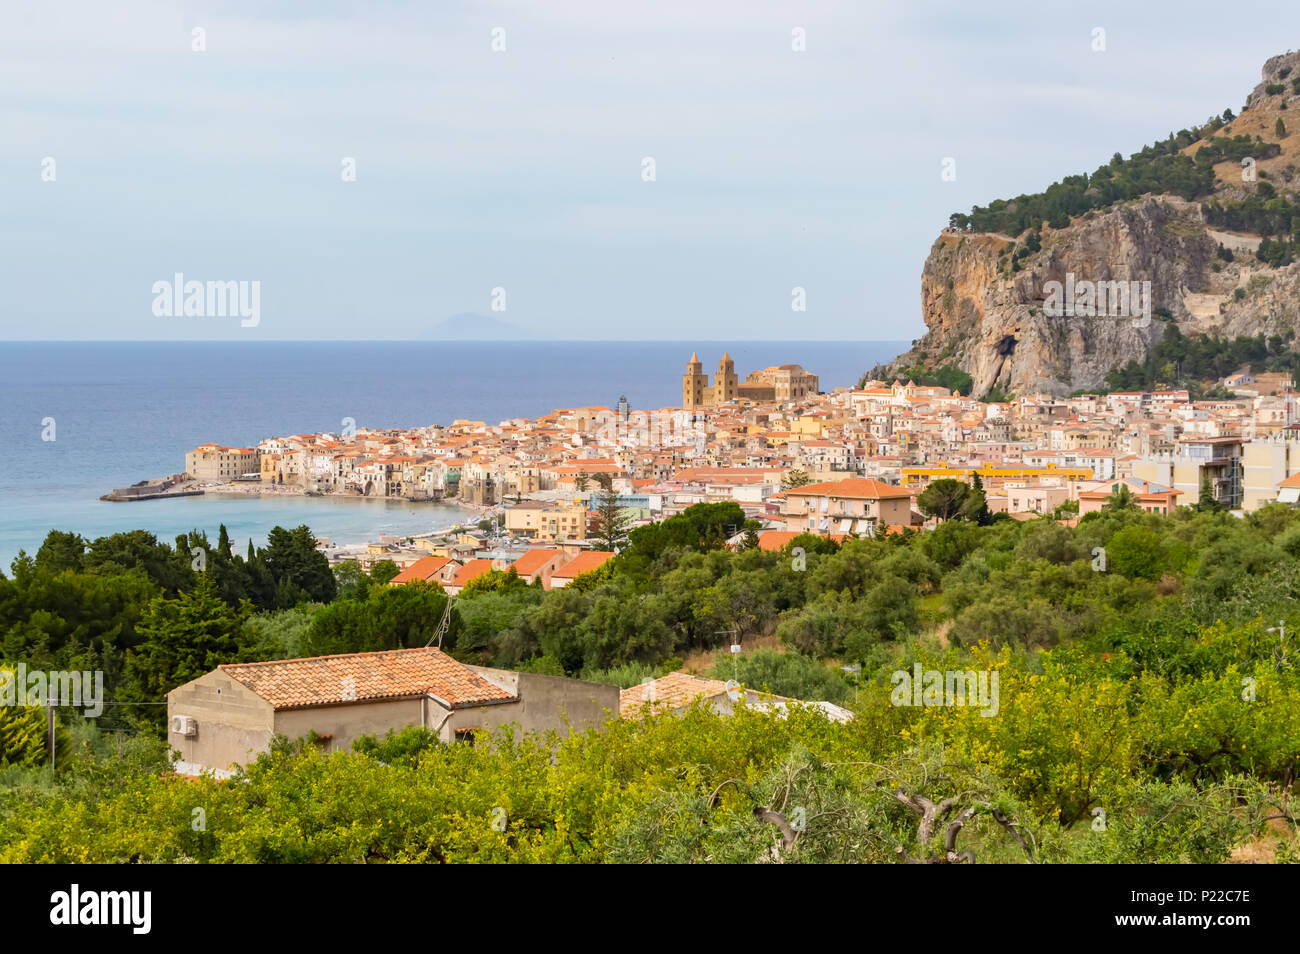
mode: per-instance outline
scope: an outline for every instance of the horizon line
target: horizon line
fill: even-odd
[[[160,344],[293,343],[304,344],[327,343],[398,343],[449,344],[467,343],[500,344],[573,343],[671,343],[698,342],[707,344],[732,342],[755,343],[908,343],[905,339],[877,338],[662,338],[655,339],[643,338],[613,339],[589,338],[461,338],[447,339],[425,338],[336,338],[314,339],[286,338],[168,339],[104,339],[82,338],[52,339],[12,339],[0,338],[0,344],[78,344],[155,343]]]

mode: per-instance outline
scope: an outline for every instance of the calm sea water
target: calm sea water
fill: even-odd
[[[464,513],[454,506],[319,498],[235,499],[210,496],[130,503],[106,503],[96,498],[110,489],[183,470],[185,451],[207,441],[246,447],[267,436],[337,430],[348,416],[360,427],[419,426],[466,418],[493,422],[581,404],[613,405],[625,394],[634,409],[678,404],[681,375],[693,349],[711,375],[723,350],[729,350],[740,375],[773,364],[794,362],[820,375],[823,389],[853,384],[865,370],[906,350],[907,342],[696,342],[182,342],[0,342],[0,446],[5,452],[0,474],[0,565],[6,568],[21,548],[33,554],[49,529],[70,530],[89,538],[140,527],[169,540],[193,528],[215,533],[222,522],[241,546],[250,538],[260,545],[271,526],[307,524],[318,534],[346,544],[373,540],[381,533],[416,533],[449,526]],[[46,418],[54,418],[54,441],[41,440]]]

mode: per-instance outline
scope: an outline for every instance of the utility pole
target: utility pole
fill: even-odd
[[[47,742],[49,754],[49,762],[52,774],[56,767],[56,726],[55,711],[58,701],[56,697],[51,697],[47,702],[48,725]]]
[[[860,686],[861,663],[852,663],[854,664],[841,666],[840,669],[853,675],[855,679],[855,705],[859,702]]]
[[[741,647],[739,642],[732,641],[729,645],[729,650],[732,655],[733,661],[733,680],[738,683],[738,656],[741,651]],[[735,627],[731,629],[715,631],[716,634],[724,634],[732,636],[734,639],[738,639],[738,631]]]

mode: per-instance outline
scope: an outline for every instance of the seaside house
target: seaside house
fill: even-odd
[[[204,444],[187,453],[185,463],[185,471],[192,479],[207,481],[228,481],[250,473],[260,473],[259,450],[255,448],[233,448],[215,444]]]

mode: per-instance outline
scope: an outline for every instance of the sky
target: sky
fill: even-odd
[[[429,337],[450,315],[484,314],[529,337],[580,339],[907,339],[924,333],[918,288],[924,259],[951,212],[1041,188],[1244,103],[1266,59],[1300,38],[1300,5],[1256,2],[1008,2],[688,0],[431,0],[192,2],[188,0],[0,0],[0,339],[404,339]],[[239,282],[249,299],[245,315],[170,314],[159,303],[179,272],[185,282]]]

